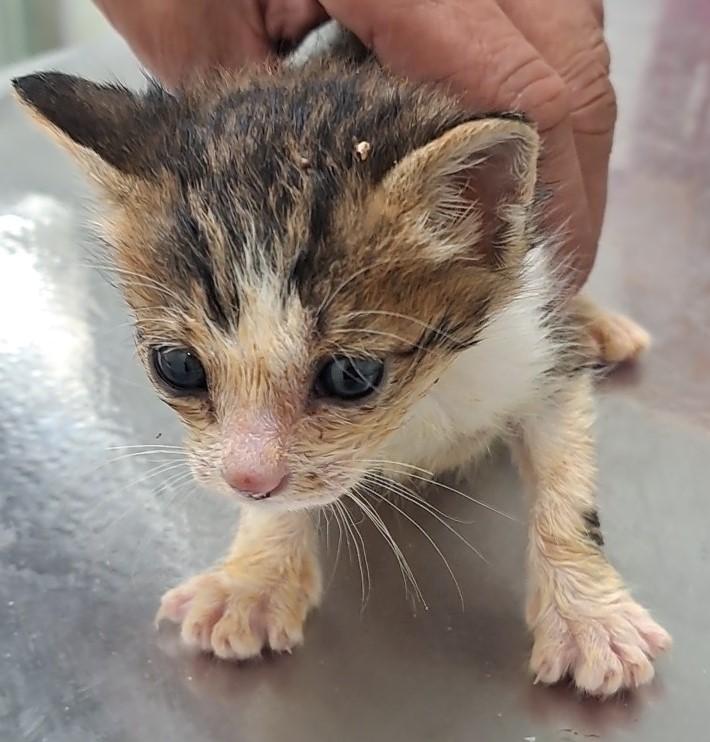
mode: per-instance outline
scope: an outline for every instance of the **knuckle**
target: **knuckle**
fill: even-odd
[[[533,60],[525,67],[518,70],[516,74],[511,78],[511,82],[519,81],[518,88],[519,108],[534,119],[542,131],[552,128],[569,117],[572,111],[572,96],[569,88],[561,76],[541,60]]]
[[[614,129],[618,114],[617,97],[611,81],[605,75],[599,77],[583,88],[579,89],[575,94],[573,103],[572,118],[575,130],[581,133],[593,135],[603,135],[610,134]]]
[[[564,66],[561,75],[567,82],[570,91],[571,115],[576,131],[591,134],[606,134],[613,130],[617,116],[617,101],[615,91],[609,75],[609,51],[604,39],[600,36],[591,47],[581,50],[570,58]]]

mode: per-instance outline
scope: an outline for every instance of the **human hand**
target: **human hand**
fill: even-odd
[[[217,67],[236,68],[246,63],[265,59],[281,45],[297,42],[309,31],[328,18],[316,0],[93,0],[109,21],[126,40],[142,63],[168,87],[178,87],[181,81],[197,72]]]
[[[616,116],[615,95],[609,79],[609,53],[603,37],[603,0],[389,0],[320,0],[327,13],[355,33],[390,68],[411,78],[441,82],[474,110],[518,110],[535,120],[543,140],[540,179],[555,191],[546,213],[548,229],[564,229],[560,258],[569,264],[569,278],[575,290],[584,283],[594,262],[605,209],[609,159]]]

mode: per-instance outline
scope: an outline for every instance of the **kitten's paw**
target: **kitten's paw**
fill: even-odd
[[[533,630],[534,642],[530,666],[536,682],[552,684],[571,676],[577,688],[594,696],[610,696],[622,689],[632,689],[649,683],[655,675],[652,661],[658,654],[671,648],[671,639],[668,633],[654,621],[645,609],[627,596],[615,605],[606,607],[600,615],[562,616],[556,608],[550,607],[538,617]]]
[[[591,359],[603,364],[612,364],[633,361],[649,347],[651,340],[650,334],[634,321],[622,314],[603,308],[584,296],[575,298],[574,310],[585,328],[583,341],[586,353]]]
[[[314,564],[295,572],[283,570],[262,577],[234,574],[228,569],[200,575],[167,592],[163,597],[155,622],[167,620],[181,625],[181,636],[185,643],[225,659],[246,659],[259,656],[266,647],[278,652],[289,652],[303,641],[303,628],[308,612],[319,603],[321,592],[321,579],[318,565]]]

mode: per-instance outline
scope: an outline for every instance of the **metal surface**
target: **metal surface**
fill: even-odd
[[[154,395],[132,355],[130,331],[117,296],[94,268],[84,227],[84,187],[74,167],[17,111],[0,79],[0,682],[0,738],[3,742],[170,741],[179,742],[429,740],[486,742],[705,739],[710,688],[710,498],[710,338],[706,329],[710,315],[710,57],[708,4],[703,1],[628,0],[608,5],[608,24],[622,109],[612,175],[610,211],[594,285],[597,296],[631,312],[656,334],[656,347],[639,368],[618,374],[602,386],[599,422],[602,512],[610,554],[639,596],[675,636],[674,656],[659,662],[657,682],[639,693],[603,704],[577,698],[569,689],[532,687],[524,671],[530,644],[522,620],[524,529],[520,486],[504,455],[482,464],[463,489],[517,516],[514,523],[448,493],[439,503],[464,523],[451,523],[488,558],[481,562],[441,524],[417,515],[449,560],[463,593],[465,611],[443,563],[424,536],[404,521],[388,519],[413,566],[430,607],[414,611],[404,594],[395,561],[377,535],[363,525],[373,583],[363,610],[359,570],[344,548],[322,608],[309,623],[305,647],[291,655],[241,667],[186,653],[169,630],[156,634],[151,622],[160,594],[177,580],[203,569],[220,554],[230,535],[231,507],[179,479],[185,468],[167,469],[178,460],[115,447],[181,442],[177,422]],[[50,63],[92,76],[140,80],[124,47],[116,42],[99,51],[68,54]],[[337,534],[332,533],[328,564],[335,562]]]

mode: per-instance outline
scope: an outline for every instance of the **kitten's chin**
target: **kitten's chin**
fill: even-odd
[[[350,488],[349,486],[327,488],[329,490],[310,493],[300,492],[287,488],[272,495],[264,497],[252,498],[226,488],[217,488],[219,494],[226,495],[240,507],[248,507],[257,510],[279,512],[290,512],[316,510],[327,507],[340,500],[346,495]]]
[[[329,474],[329,483],[327,487],[314,487],[310,492],[306,486],[300,488],[289,480],[276,491],[267,495],[249,496],[234,489],[219,477],[215,477],[212,473],[205,475],[201,469],[193,469],[194,478],[203,486],[215,493],[232,501],[240,507],[248,507],[256,510],[288,512],[314,510],[329,506],[345,497],[357,483],[357,479]]]
[[[337,492],[330,492],[319,495],[297,495],[286,491],[272,496],[256,499],[245,497],[240,495],[236,496],[238,504],[243,507],[248,507],[256,509],[288,512],[316,510],[330,505],[338,501],[345,495],[347,490]],[[235,499],[233,492],[231,499]]]

